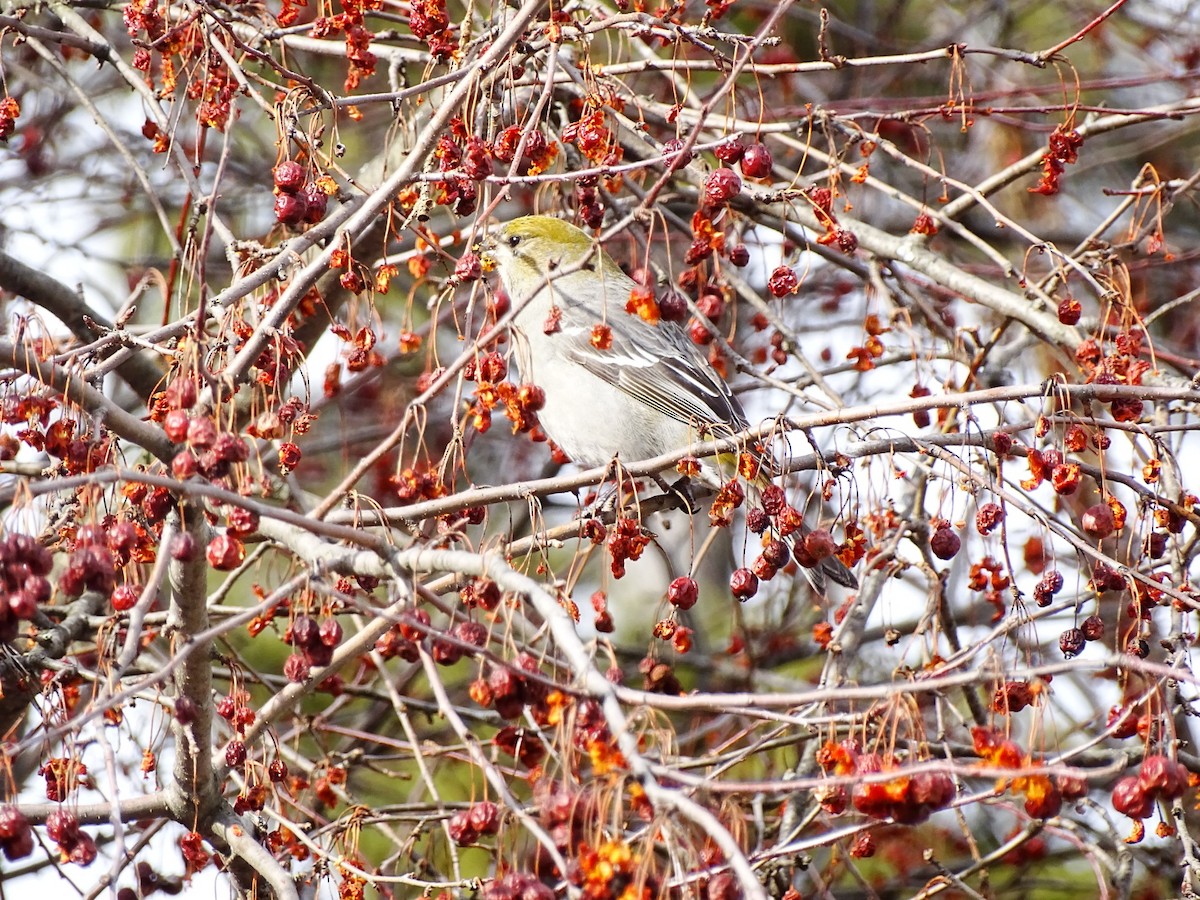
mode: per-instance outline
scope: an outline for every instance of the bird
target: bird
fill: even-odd
[[[674,321],[644,317],[626,307],[638,285],[586,232],[564,220],[543,214],[515,218],[498,227],[484,244],[481,256],[485,269],[496,270],[515,310],[510,326],[516,364],[523,382],[539,386],[545,398],[537,419],[548,436],[573,461],[587,468],[609,465],[615,457],[627,462],[649,459],[745,431],[750,425],[739,399],[682,327]],[[801,569],[817,591],[824,593],[825,577],[850,588],[858,586],[853,574],[836,556],[827,556],[814,567]],[[737,455],[729,453],[703,459],[696,474],[701,482],[719,491],[737,469]],[[759,473],[751,482],[756,494],[769,485],[774,463],[765,453]],[[808,533],[804,526],[793,538]]]

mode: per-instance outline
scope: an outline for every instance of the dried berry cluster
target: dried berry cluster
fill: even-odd
[[[56,843],[63,860],[85,866],[94,861],[97,855],[97,848],[93,838],[82,830],[75,814],[64,808],[59,808],[50,813],[46,821],[47,836]]]
[[[545,392],[541,387],[530,384],[516,385],[506,380],[507,364],[503,356],[494,350],[468,363],[464,368],[464,378],[468,381],[478,381],[476,395],[471,411],[475,428],[481,432],[489,431],[491,424],[492,410],[501,405],[512,423],[513,433],[532,433],[535,439],[544,440],[545,436],[538,426],[537,412],[545,406]]]
[[[36,616],[39,606],[50,599],[52,591],[48,577],[53,565],[53,559],[49,551],[28,535],[11,532],[0,539],[0,597],[4,598],[0,606],[0,642],[9,642],[17,636],[20,620],[31,620]]]
[[[488,643],[489,635],[488,629],[480,623],[468,620],[459,621],[442,634],[432,627],[430,615],[424,609],[415,609],[406,613],[403,618],[376,641],[375,650],[385,659],[397,657],[413,663],[419,659],[418,645],[425,646],[435,662],[445,666],[453,665],[466,656],[473,656]]]
[[[284,673],[289,681],[301,682],[307,679],[313,666],[322,667],[329,665],[332,659],[333,652],[342,641],[343,631],[341,624],[335,618],[329,617],[319,623],[309,615],[298,615],[286,630],[283,641],[297,649],[284,662]]]
[[[860,812],[872,818],[892,820],[907,824],[922,822],[934,812],[947,806],[957,793],[954,782],[946,772],[928,770],[909,772],[904,764],[890,753],[863,752],[857,741],[847,739],[838,743],[828,742],[818,751],[818,761],[827,775],[845,778],[853,776],[863,779],[849,788],[842,784],[830,785],[819,792],[818,799],[825,812],[836,815],[845,811],[849,802]],[[871,777],[887,774],[887,779]]]
[[[1144,819],[1150,816],[1157,800],[1170,801],[1181,798],[1193,778],[1185,766],[1162,755],[1152,755],[1145,758],[1137,775],[1126,776],[1117,781],[1112,790],[1113,808],[1132,819]]]
[[[309,180],[306,167],[298,160],[285,160],[277,165],[273,171],[275,194],[274,209],[276,220],[285,225],[316,224],[324,218],[327,210],[328,196],[323,179],[316,181]]]

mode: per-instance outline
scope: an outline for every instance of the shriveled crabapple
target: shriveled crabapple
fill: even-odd
[[[300,190],[306,182],[307,173],[304,166],[296,160],[285,160],[276,166],[273,171],[273,180],[276,187],[282,192],[293,194]]]
[[[938,558],[942,560],[949,560],[956,556],[961,547],[961,539],[948,523],[943,523],[934,530],[930,540],[930,551]]]
[[[796,293],[799,288],[799,280],[795,272],[790,267],[781,265],[772,271],[768,279],[768,289],[773,296],[779,298]]]
[[[791,552],[788,546],[784,541],[777,539],[771,539],[764,547],[762,553],[763,558],[771,565],[777,569],[782,568],[788,563],[791,557]]]
[[[1144,819],[1150,815],[1154,807],[1154,797],[1141,786],[1137,777],[1131,775],[1120,778],[1114,786],[1112,793],[1113,806],[1116,811],[1133,819]]]
[[[730,590],[734,597],[740,601],[744,601],[752,597],[757,593],[759,586],[759,580],[750,569],[742,567],[735,570],[730,579]]]
[[[723,162],[730,165],[738,162],[744,155],[746,148],[745,142],[741,138],[736,138],[725,142],[716,147],[713,151],[717,158]]]
[[[664,294],[658,302],[660,318],[665,321],[678,322],[684,321],[688,314],[688,307],[685,298],[673,289]]]
[[[1083,650],[1085,643],[1085,636],[1081,629],[1073,627],[1064,630],[1060,636],[1059,643],[1060,649],[1065,658],[1071,658],[1077,655]]]
[[[61,807],[50,812],[46,820],[47,836],[56,843],[68,846],[73,845],[79,839],[81,832],[78,818],[69,810]]]
[[[1145,757],[1137,776],[1138,783],[1144,791],[1153,796],[1171,800],[1177,799],[1183,795],[1188,786],[1189,772],[1185,766],[1160,754]]]
[[[682,610],[690,609],[698,600],[699,589],[696,581],[690,577],[682,576],[673,580],[667,588],[667,600],[673,606]]]
[[[288,681],[295,683],[301,683],[307,680],[311,673],[311,664],[303,653],[293,653],[288,656],[283,667],[283,674]]]
[[[1085,619],[1081,625],[1081,629],[1085,640],[1089,642],[1099,640],[1104,636],[1105,626],[1104,622],[1101,616],[1094,614]]]
[[[277,221],[288,226],[294,226],[303,223],[308,213],[308,202],[302,195],[298,194],[281,193],[275,196],[274,211]]]
[[[679,138],[673,138],[664,143],[662,149],[663,156],[669,160],[672,169],[679,168],[687,165],[694,159],[694,155],[690,150],[684,151],[684,141]]]
[[[1082,515],[1080,522],[1082,530],[1092,537],[1100,539],[1107,538],[1115,532],[1115,520],[1112,510],[1107,503],[1102,502],[1089,507]]]
[[[315,183],[309,182],[302,187],[298,195],[305,201],[306,205],[303,221],[307,224],[317,224],[323,219],[327,211],[328,195]]]
[[[747,146],[740,161],[740,168],[745,176],[753,178],[766,178],[771,174],[773,163],[773,158],[770,150],[762,142],[756,142]]]
[[[817,527],[804,536],[804,549],[809,556],[818,561],[823,560],[831,556],[837,551],[838,546],[827,529]]]
[[[704,201],[712,206],[722,206],[726,204],[740,193],[742,186],[741,178],[731,169],[724,166],[715,170],[706,178],[704,188]]]
[[[0,805],[0,849],[8,860],[12,861],[29,855],[33,849],[33,834],[28,818],[14,805]]]
[[[468,282],[478,280],[482,273],[482,263],[478,254],[468,251],[457,261],[454,273],[455,279],[460,282]]]
[[[998,504],[989,502],[980,506],[976,515],[976,529],[982,535],[990,534],[1004,519],[1004,509]]]

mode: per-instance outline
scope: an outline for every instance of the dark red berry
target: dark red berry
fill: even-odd
[[[293,194],[300,190],[305,183],[306,179],[305,167],[299,162],[292,160],[287,160],[282,162],[274,168],[273,173],[274,184],[281,191]]]
[[[682,152],[684,145],[684,141],[678,138],[674,138],[665,142],[662,149],[664,158],[667,158],[669,164],[672,169],[680,168],[687,165],[694,159],[694,155],[690,150]]]
[[[679,609],[686,610],[694,606],[698,599],[698,585],[696,581],[689,577],[684,576],[674,579],[670,584],[667,591],[667,599],[670,604]]]
[[[758,592],[759,580],[750,569],[742,567],[735,570],[730,579],[730,588],[734,597],[741,601],[748,599]]]
[[[714,153],[718,159],[727,164],[731,165],[739,161],[742,157],[746,149],[745,143],[739,138],[724,143],[715,148]]]
[[[704,197],[705,202],[713,206],[723,206],[736,196],[741,191],[742,183],[740,177],[731,169],[724,166],[713,171],[705,180]]]
[[[305,199],[299,194],[282,193],[275,196],[274,210],[277,221],[285,225],[294,226],[304,222],[308,209],[308,205]]]
[[[740,161],[740,166],[743,174],[748,177],[755,178],[766,178],[771,174],[773,162],[772,153],[763,143],[756,142],[746,148]]]
[[[948,560],[956,556],[961,547],[961,539],[948,524],[943,524],[935,530],[930,540],[930,548],[932,553],[941,560]]]
[[[778,266],[770,275],[768,281],[768,288],[771,294],[776,297],[783,297],[797,292],[799,288],[799,280],[792,268],[785,266]]]
[[[315,183],[309,182],[304,185],[299,195],[307,204],[303,220],[306,224],[315,224],[320,222],[326,214],[329,196],[319,187]]]

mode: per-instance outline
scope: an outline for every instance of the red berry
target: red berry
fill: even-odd
[[[776,297],[783,297],[797,292],[799,288],[799,280],[795,273],[790,267],[780,266],[773,270],[768,280],[768,288],[771,294]]]
[[[131,610],[136,604],[139,597],[139,590],[128,584],[123,584],[116,587],[112,593],[110,601],[114,610],[119,612]]]
[[[304,682],[311,675],[311,665],[305,656],[301,653],[293,653],[288,656],[283,667],[283,672],[288,681],[296,683]]]
[[[694,606],[698,599],[698,585],[696,581],[689,577],[684,576],[674,579],[670,584],[667,591],[667,599],[670,604],[681,610],[686,610]]]
[[[195,556],[196,544],[194,537],[190,533],[184,532],[176,535],[171,542],[170,551],[171,557],[178,561],[184,562],[192,560]]]
[[[68,858],[70,862],[82,866],[90,865],[97,857],[97,848],[93,838],[85,833],[81,833],[69,849]]]
[[[997,527],[1004,519],[1004,512],[1002,507],[995,503],[985,503],[978,509],[976,517],[976,528],[981,535],[987,535]]]
[[[688,311],[687,303],[683,296],[673,290],[667,292],[659,301],[659,315],[662,320],[673,322],[682,322],[687,317]]]
[[[206,558],[212,567],[220,571],[229,571],[241,564],[245,557],[245,546],[238,538],[227,535],[217,535],[209,544],[206,551]]]
[[[777,539],[773,539],[767,543],[763,550],[762,555],[765,560],[772,566],[776,568],[783,568],[789,561],[791,557],[791,553],[786,543]]]
[[[827,529],[819,528],[808,533],[804,538],[804,548],[808,555],[818,561],[825,559],[837,552],[837,544]]]
[[[1137,777],[1139,784],[1143,790],[1152,795],[1159,795],[1168,800],[1176,799],[1182,796],[1188,785],[1188,771],[1186,767],[1162,755],[1151,755],[1144,760]]]
[[[274,210],[277,221],[285,225],[294,226],[303,222],[308,211],[307,201],[299,194],[282,193],[275,196]]]
[[[14,619],[32,620],[37,614],[37,603],[33,594],[24,590],[18,590],[9,594],[7,604],[9,612]]]
[[[1081,317],[1082,308],[1080,302],[1076,299],[1072,297],[1065,297],[1059,304],[1057,311],[1058,317],[1061,323],[1067,325],[1074,325],[1078,323]]]
[[[1131,818],[1144,819],[1152,812],[1154,804],[1154,798],[1146,792],[1140,785],[1137,777],[1132,775],[1121,778],[1114,787],[1112,794],[1113,806],[1115,810]]]
[[[488,144],[478,136],[473,136],[468,139],[465,149],[462,167],[469,178],[480,181],[494,173]]]
[[[306,181],[306,171],[302,164],[293,160],[286,160],[275,167],[273,171],[274,184],[280,190],[287,193],[293,194],[300,190]]]
[[[30,828],[27,817],[14,805],[0,805],[0,843],[6,843]]]
[[[431,622],[428,612],[423,609],[416,609],[407,614],[414,624],[402,620],[399,625],[399,631],[404,638],[411,641],[420,641],[425,637],[426,631]]]
[[[480,835],[473,826],[470,817],[470,810],[461,810],[453,815],[447,823],[447,831],[454,843],[460,846],[467,846],[475,843]]]
[[[488,629],[476,621],[464,621],[456,624],[451,630],[451,635],[461,641],[481,648],[486,645],[488,638]]]
[[[961,547],[961,539],[946,523],[936,529],[930,540],[930,549],[936,557],[942,560],[948,560],[956,556]]]
[[[687,165],[694,159],[694,155],[690,150],[682,152],[684,145],[684,141],[678,138],[674,138],[665,142],[662,149],[664,157],[668,159],[668,163],[672,169],[680,168]]]
[[[61,807],[50,812],[46,820],[47,835],[52,840],[61,845],[72,845],[78,841],[80,836],[80,826],[76,815]]]
[[[174,410],[179,409],[186,410],[195,405],[197,398],[197,390],[195,381],[189,377],[178,376],[169,384],[164,392],[164,398],[170,408]]]
[[[331,618],[323,621],[318,630],[318,636],[320,643],[328,647],[336,647],[341,643],[343,636],[343,628],[337,620]]]
[[[168,438],[174,442],[180,442],[186,439],[189,424],[188,412],[183,409],[173,409],[168,412],[164,420],[163,427]]]
[[[498,832],[500,821],[500,812],[496,804],[490,801],[484,801],[469,807],[468,814],[470,824],[480,835],[492,835]]]
[[[314,183],[310,182],[304,185],[299,195],[306,203],[306,210],[302,220],[308,224],[315,224],[320,222],[326,214],[328,202],[328,195]]]
[[[732,265],[740,268],[746,266],[749,262],[749,252],[747,247],[743,244],[739,244],[730,249],[728,258]]]
[[[466,252],[458,261],[456,265],[454,275],[459,281],[466,282],[477,280],[482,275],[482,264],[479,256],[472,252]]]
[[[713,206],[723,206],[736,196],[741,190],[742,185],[740,177],[731,169],[726,167],[722,167],[713,171],[706,179],[704,190],[704,201]]]
[[[771,174],[773,162],[771,151],[763,144],[757,141],[747,147],[740,161],[740,166],[743,174],[748,177],[755,178],[765,178]]]
[[[1103,637],[1105,628],[1103,619],[1098,615],[1091,615],[1082,622],[1081,630],[1086,641],[1096,641]]]
[[[180,480],[185,480],[195,475],[198,469],[198,463],[194,454],[190,451],[185,449],[176,454],[171,463],[171,468],[173,476]]]
[[[302,649],[313,647],[320,642],[320,625],[310,616],[301,614],[297,617],[285,634],[285,640],[293,646]]]
[[[734,571],[730,579],[730,589],[735,598],[741,601],[748,599],[758,592],[759,581],[752,571],[742,566]]]
[[[1081,526],[1084,531],[1093,537],[1100,539],[1108,537],[1115,531],[1115,520],[1111,509],[1107,503],[1098,503],[1088,508],[1084,513],[1081,519]]]
[[[241,766],[245,761],[247,757],[247,752],[245,744],[241,741],[232,741],[226,746],[225,756],[226,764],[231,768],[235,768]]]
[[[1070,628],[1061,633],[1059,641],[1060,648],[1065,658],[1072,658],[1080,653],[1084,647],[1085,641],[1085,636],[1081,629],[1077,628]]]
[[[746,147],[745,143],[739,138],[724,143],[715,148],[714,153],[718,159],[725,163],[730,164],[738,162],[742,157],[745,151]]]
[[[761,534],[770,526],[769,518],[765,511],[760,508],[753,508],[747,511],[746,518],[748,530],[755,534]]]

